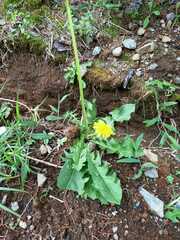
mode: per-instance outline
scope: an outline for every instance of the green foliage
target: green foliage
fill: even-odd
[[[179,223],[180,221],[180,209],[176,208],[172,208],[171,210],[167,211],[166,210],[165,217],[166,218],[170,220],[174,223]]]
[[[50,140],[54,137],[54,134],[52,133],[48,133],[45,131],[37,133],[32,133],[31,137],[33,137],[31,138],[37,141],[38,140],[39,141],[43,141],[44,144],[48,144]]]
[[[169,219],[170,220],[174,223],[179,223],[180,221],[180,208],[175,204],[179,204],[180,199],[180,195],[177,196],[177,197],[166,206],[165,218]]]
[[[172,176],[171,174],[167,176],[166,179],[168,184],[173,184],[174,180],[173,174]]]
[[[177,103],[173,101],[169,101],[168,98],[172,96],[172,95],[176,90],[177,86],[166,81],[154,80],[151,81],[148,81],[146,85],[148,90],[154,95],[156,103],[156,106],[157,116],[151,119],[148,119],[144,121],[146,127],[157,126],[159,127],[160,131],[160,145],[162,146],[167,143],[174,150],[180,150],[180,144],[178,143],[178,139],[180,135],[180,133],[176,127],[177,126],[173,126],[171,122],[170,123],[164,120],[163,115],[168,114],[172,114],[175,106],[177,105]]]
[[[8,122],[6,126],[7,130],[4,134],[0,135],[0,147],[1,145],[0,152],[0,179],[3,180],[7,180],[12,178],[18,174],[20,173],[21,175],[21,181],[23,186],[28,174],[30,171],[29,163],[27,157],[29,146],[31,143],[29,136],[28,123],[25,128],[24,125],[24,121],[26,120],[20,120],[16,122],[9,123]]]
[[[91,43],[94,37],[97,30],[95,26],[94,18],[91,12],[86,12],[79,18],[74,18],[74,26],[76,34],[84,39],[88,44]]]
[[[110,115],[112,116],[112,118],[115,122],[119,122],[128,121],[130,118],[132,113],[135,112],[135,104],[126,104],[124,105],[119,108],[117,108],[111,112],[110,111]]]
[[[69,152],[66,152],[64,157],[65,163],[58,177],[57,184],[60,189],[67,189],[72,190],[76,192],[81,196],[86,198],[97,199],[102,203],[105,204],[109,203],[120,204],[122,195],[122,191],[120,186],[120,182],[117,178],[114,172],[111,171],[107,163],[102,161],[99,153],[94,153],[90,151],[88,144],[85,143],[84,140],[79,140],[75,145],[71,147]]]
[[[154,0],[152,0],[147,3],[148,7],[148,14],[150,15],[146,16],[146,18],[144,19],[143,26],[145,28],[147,28],[149,26],[151,18],[154,16],[160,16],[160,11],[159,7]]]
[[[141,143],[143,138],[143,134],[141,134],[135,141],[129,136],[128,135],[122,139],[115,139],[113,138],[109,140],[98,140],[92,141],[95,143],[103,150],[110,154],[116,154],[120,157],[118,158],[138,158],[144,155],[143,149],[140,146]]]

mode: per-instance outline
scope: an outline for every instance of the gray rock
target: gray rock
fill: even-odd
[[[149,169],[144,172],[145,176],[150,178],[154,179],[158,178],[158,173],[157,169],[153,168],[151,169]]]
[[[122,42],[124,47],[131,50],[136,49],[137,45],[136,41],[134,39],[130,38],[126,39]]]
[[[13,202],[11,202],[11,209],[16,212],[19,208],[19,205],[17,201]]]
[[[155,50],[156,46],[155,42],[154,41],[150,41],[152,42],[147,43],[141,47],[136,50],[138,54],[139,53],[141,55],[153,52]]]
[[[100,48],[102,47],[96,46],[93,50],[92,55],[95,56],[99,55],[100,54],[102,49]]]
[[[160,199],[156,197],[152,194],[150,193],[142,187],[139,188],[139,193],[141,194],[151,210],[153,212],[157,215],[162,218],[164,217],[164,202],[160,200]]]
[[[116,47],[118,48],[114,48],[112,51],[112,55],[115,57],[117,57],[121,56],[122,52],[122,48],[120,47]]]
[[[169,21],[173,21],[174,20],[176,16],[175,13],[172,12],[166,15],[166,20]]]
[[[151,71],[155,70],[158,66],[158,64],[154,63],[153,63],[149,65],[148,70],[152,70]]]
[[[180,84],[180,76],[176,76],[175,81],[176,84]]]

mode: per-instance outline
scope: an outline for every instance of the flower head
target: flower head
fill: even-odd
[[[101,120],[98,120],[98,121],[94,123],[93,128],[95,130],[95,134],[99,137],[101,137],[105,139],[108,138],[112,135],[113,135],[113,131],[112,127],[108,124]]]

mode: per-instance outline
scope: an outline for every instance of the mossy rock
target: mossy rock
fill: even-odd
[[[103,67],[99,66],[92,66],[88,71],[85,76],[85,78],[89,83],[98,88],[105,89],[112,89],[117,87],[121,85],[122,81],[122,79],[117,75],[119,74],[114,74],[112,70],[111,69],[107,69]]]

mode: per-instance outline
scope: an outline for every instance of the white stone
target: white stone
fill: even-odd
[[[114,240],[118,240],[119,238],[117,234],[113,234],[113,238]]]
[[[18,202],[16,200],[15,202],[11,202],[11,209],[16,212],[19,208]]]
[[[21,220],[20,219],[19,226],[20,227],[22,228],[25,229],[27,228],[27,223]]]
[[[112,51],[112,55],[115,57],[117,57],[121,56],[122,52],[122,48],[120,47],[116,47],[118,48],[114,48]]]
[[[38,187],[42,187],[45,182],[47,179],[47,178],[44,174],[38,173],[37,175],[37,179]]]
[[[139,36],[143,36],[145,32],[145,29],[141,27],[140,27],[137,32],[138,37]]]
[[[168,36],[163,36],[162,39],[163,44],[164,43],[168,43],[171,42],[171,38]]]
[[[137,53],[133,55],[132,58],[133,61],[139,61],[140,59],[140,54]]]
[[[113,226],[112,231],[113,229],[113,233],[116,233],[118,231],[118,227],[117,226]]]

